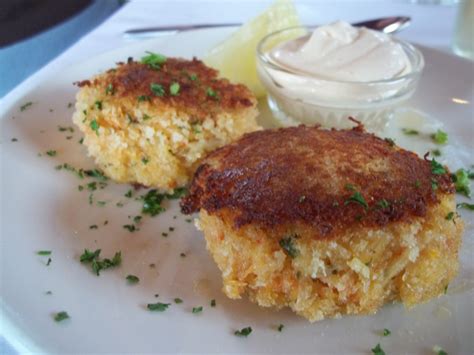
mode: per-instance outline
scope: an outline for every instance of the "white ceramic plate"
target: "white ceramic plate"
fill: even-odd
[[[409,311],[398,304],[386,306],[374,316],[348,317],[311,324],[287,310],[277,311],[260,308],[246,300],[234,301],[227,299],[221,291],[221,275],[205,248],[203,236],[179,212],[177,202],[165,203],[168,211],[154,218],[144,217],[139,232],[131,233],[122,227],[132,222],[127,216],[139,215],[141,203],[123,196],[130,187],[111,183],[108,187],[94,194],[94,203],[100,200],[108,202],[104,207],[89,204],[87,191],[78,191],[78,185],[86,183],[69,172],[55,170],[54,166],[66,162],[76,167],[92,168],[94,163],[86,155],[86,149],[78,143],[80,133],[59,132],[58,125],[71,126],[72,108],[67,107],[74,99],[76,89],[71,82],[84,79],[130,56],[140,57],[147,50],[183,57],[202,56],[206,50],[229,34],[229,30],[205,30],[140,43],[105,54],[48,76],[30,78],[15,95],[7,97],[1,110],[1,280],[2,334],[21,351],[60,353],[230,352],[281,353],[368,353],[379,342],[388,353],[430,353],[433,345],[439,345],[452,354],[471,353],[473,348],[473,213],[461,211],[467,225],[461,256],[461,272],[445,296]],[[437,51],[424,49],[427,65],[421,84],[410,105],[443,124],[453,144],[446,149],[445,161],[454,168],[474,164],[473,81],[473,63]],[[105,257],[121,250],[123,261],[119,268],[103,271],[98,278],[77,259],[84,249],[101,248]],[[164,313],[148,312],[146,304],[155,302],[172,303]],[[247,326],[254,328],[248,339],[233,336],[234,331]],[[71,318],[60,323],[53,321],[52,314],[65,310]],[[52,250],[51,264],[46,267],[47,257],[36,255],[37,250]],[[124,278],[129,274],[139,275],[140,283],[129,286]],[[205,306],[201,314],[192,314],[193,306]],[[380,337],[384,327],[393,331],[390,337]],[[58,155],[51,157],[44,152],[55,149]],[[179,306],[172,301],[176,296],[184,300]],[[22,112],[20,107],[27,102],[34,103]],[[278,324],[286,325],[282,333],[275,330]],[[215,308],[208,306],[212,298],[218,303]],[[162,237],[162,232],[169,232],[168,238]],[[120,200],[125,207],[115,207]],[[88,229],[96,223],[99,229]]]

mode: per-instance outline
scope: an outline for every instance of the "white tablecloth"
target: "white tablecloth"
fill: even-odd
[[[128,29],[152,26],[197,23],[226,23],[243,22],[254,16],[272,2],[267,0],[173,0],[135,0],[129,2],[106,21],[83,38],[39,71],[36,75],[46,75],[62,67],[75,64],[103,52],[126,45],[131,42],[123,37],[123,32]],[[412,17],[412,23],[410,27],[399,34],[400,37],[423,45],[449,51],[453,34],[456,14],[456,6],[445,6],[425,4],[413,4],[408,1],[400,1],[374,0],[370,1],[328,0],[294,0],[303,24],[323,24],[339,19],[343,19],[352,22],[379,17],[399,15],[407,15]],[[3,341],[0,336],[0,353],[14,353],[8,344]],[[11,99],[19,93],[18,87],[6,96]]]

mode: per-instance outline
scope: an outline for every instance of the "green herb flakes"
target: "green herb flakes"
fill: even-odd
[[[406,135],[418,135],[419,133],[419,131],[412,129],[406,128],[402,128],[402,132]]]
[[[109,95],[114,95],[115,91],[115,90],[112,84],[110,82],[106,87],[105,93],[108,95],[111,94]]]
[[[97,100],[94,104],[98,110],[102,110],[103,106],[102,101]]]
[[[246,337],[253,332],[251,327],[246,327],[236,331],[233,333],[237,336],[242,337]]]
[[[100,271],[110,268],[115,267],[121,264],[121,252],[116,252],[112,259],[105,258],[101,260],[99,258],[101,250],[99,249],[93,252],[85,249],[83,254],[80,257],[80,261],[83,263],[91,263],[91,267],[93,272],[98,276],[100,275]]]
[[[129,190],[123,195],[128,198],[132,198],[133,191],[132,190],[132,189]]]
[[[166,311],[171,304],[169,303],[165,303],[157,302],[159,303],[147,304],[147,306],[148,310],[153,311],[159,312],[163,312]]]
[[[71,102],[70,101],[67,105],[67,108],[72,108],[73,107],[73,103]]]
[[[137,97],[138,102],[151,101],[151,97],[147,95],[141,95]]]
[[[197,306],[199,307],[193,307],[192,309],[192,313],[194,314],[201,313],[203,311],[203,307],[201,306]]]
[[[368,205],[363,196],[360,192],[357,191],[347,199],[344,203],[344,205],[347,205],[351,203],[356,203],[362,205],[366,210],[368,207]]]
[[[390,147],[394,147],[395,145],[395,141],[393,139],[389,138],[385,138],[384,141],[388,143]]]
[[[440,144],[446,144],[448,141],[448,134],[445,132],[439,129],[438,129],[436,133],[432,134],[431,137],[435,143]]]
[[[12,137],[11,142],[16,142],[19,140],[17,138],[13,138]]]
[[[55,150],[50,150],[46,151],[46,154],[51,157],[53,157],[57,155],[57,151]]]
[[[109,179],[104,175],[104,173],[98,169],[92,169],[90,170],[84,170],[83,172],[86,176],[95,178],[101,181],[105,181]]]
[[[435,157],[439,157],[443,154],[442,153],[439,149],[435,149],[431,151],[431,154]]]
[[[446,170],[443,165],[438,162],[434,159],[432,159],[431,162],[431,170],[433,174],[437,175],[441,175],[446,173]]]
[[[183,300],[179,298],[175,298],[174,301],[176,304],[180,304],[183,303]]]
[[[283,324],[279,324],[279,326],[277,328],[278,331],[281,332],[282,332],[282,331],[284,327],[284,325]]]
[[[299,252],[295,245],[293,239],[296,237],[290,236],[289,236],[285,238],[282,238],[279,242],[280,247],[284,250],[286,254],[292,258],[294,258],[298,256]]]
[[[20,106],[20,111],[22,112],[24,111],[31,106],[32,106],[33,102],[28,102]]]
[[[98,226],[96,225],[91,225],[90,224],[89,229],[98,229]]]
[[[56,313],[53,318],[54,318],[54,321],[59,322],[63,321],[70,318],[70,317],[67,312],[63,311]]]
[[[52,260],[51,258],[48,258],[46,265],[47,266],[49,266],[51,264]]]
[[[159,70],[160,69],[162,64],[166,63],[167,59],[167,57],[163,55],[147,51],[148,55],[145,56],[141,58],[141,63],[144,64],[148,65],[151,69]]]
[[[140,280],[137,276],[133,275],[128,275],[127,274],[126,279],[129,284],[137,284]]]
[[[44,256],[48,256],[52,254],[52,251],[48,250],[39,250],[41,251],[37,251],[37,255]]]
[[[381,348],[380,344],[378,344],[373,348],[371,350],[374,355],[385,355],[385,353],[383,349]]]
[[[216,300],[214,299],[213,298],[210,302],[210,306],[212,307],[216,307]]]
[[[453,220],[454,216],[455,216],[455,212],[449,212],[445,217],[446,221],[447,219],[448,221]]]
[[[74,128],[70,126],[66,126],[66,127],[58,125],[57,128],[58,126],[58,131],[61,132],[67,132],[74,133]]]
[[[90,123],[90,128],[94,131],[96,132],[97,136],[99,136],[99,128],[100,126],[96,119],[93,119]]]
[[[207,96],[212,98],[217,99],[217,95],[216,91],[215,91],[210,87],[209,86],[206,90],[206,94]]]
[[[466,209],[472,211],[474,211],[474,204],[468,204],[470,203],[462,202],[464,203],[459,203],[455,206],[458,208],[461,208]]]
[[[387,200],[383,199],[379,201],[375,205],[381,209],[386,209],[390,207],[390,204]]]
[[[155,96],[159,96],[160,97],[164,96],[165,92],[165,91],[162,85],[154,83],[151,83],[150,86],[151,91],[153,92]]]
[[[126,224],[128,225],[123,225],[123,228],[127,230],[132,233],[139,230],[135,225],[131,224]]]
[[[433,352],[437,354],[438,355],[448,355],[446,351],[443,350],[440,346],[436,345],[433,348]]]
[[[179,95],[180,88],[180,84],[176,82],[175,82],[171,84],[169,88],[170,93],[172,96],[176,96]]]
[[[383,330],[383,336],[385,337],[391,335],[391,331],[389,329],[385,328]]]
[[[184,258],[185,256],[186,258],[186,254],[184,253],[180,253],[180,257]]]
[[[464,169],[459,169],[454,173],[456,174],[452,174],[452,179],[455,185],[456,191],[457,192],[467,197],[470,197],[470,189],[469,172]]]
[[[141,160],[144,165],[148,164],[149,160],[147,157],[142,158]]]

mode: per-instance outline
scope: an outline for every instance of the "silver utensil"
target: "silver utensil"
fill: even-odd
[[[163,26],[143,28],[133,29],[128,30],[123,33],[124,37],[128,39],[142,39],[153,38],[159,36],[174,34],[180,32],[201,29],[227,27],[233,27],[243,25],[240,23],[219,23],[215,24],[203,24],[181,25]],[[411,23],[411,18],[406,16],[394,16],[355,23],[352,25],[359,27],[365,27],[387,33],[395,33],[407,27]]]

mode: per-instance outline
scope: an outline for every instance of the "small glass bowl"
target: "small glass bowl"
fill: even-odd
[[[366,82],[354,81],[344,81],[328,79],[284,67],[272,59],[269,54],[273,48],[286,41],[304,36],[309,36],[312,29],[304,27],[294,27],[272,33],[263,38],[257,46],[257,71],[261,81],[267,90],[269,106],[275,117],[284,126],[301,124],[312,125],[317,124],[327,128],[348,128],[354,125],[347,117],[351,116],[362,122],[368,131],[381,132],[388,122],[395,108],[412,96],[415,91],[424,66],[424,61],[422,53],[409,43],[396,38],[391,39],[399,43],[405,52],[411,64],[409,73],[390,79]]]

